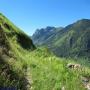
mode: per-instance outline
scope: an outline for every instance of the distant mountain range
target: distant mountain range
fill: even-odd
[[[49,37],[53,37],[51,36],[55,34],[59,32],[58,31],[62,29],[62,27],[58,28],[48,26],[45,28],[37,29],[35,33],[33,34],[32,39],[34,42],[34,44],[39,45],[41,45],[48,41]]]
[[[83,20],[78,20],[78,21],[63,28],[62,27],[58,28],[48,26],[48,27],[40,29],[37,29],[35,33],[33,34],[32,39],[35,45],[40,46],[48,46],[49,49],[54,52],[57,56],[68,57],[90,57],[90,20],[88,19],[81,19]]]

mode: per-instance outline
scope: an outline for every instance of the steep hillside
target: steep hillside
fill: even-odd
[[[12,23],[4,16],[1,14],[0,15],[0,29],[3,34],[6,34],[4,35],[6,39],[4,39],[8,41],[9,38],[14,39],[12,38],[16,38],[18,43],[24,48],[27,49],[33,49],[34,47],[34,46],[31,39],[23,32]],[[25,43],[24,44],[24,42],[25,42]]]
[[[45,41],[44,44],[45,45],[49,47],[51,51],[52,50],[57,56],[62,56],[67,57],[71,56],[72,57],[90,57],[89,52],[90,54],[90,20],[86,19],[81,19],[83,20],[80,20],[72,24],[67,26],[61,30],[58,31],[58,33],[55,33],[51,36],[49,37],[48,35],[48,40],[46,41],[47,40],[42,40]],[[35,42],[35,38],[33,41]],[[37,44],[38,46],[38,43]]]
[[[18,53],[21,49],[29,50],[30,51],[35,49],[35,46],[33,44],[31,39],[23,32],[12,23],[3,15],[0,12],[0,87],[12,87],[22,90],[26,90],[26,85],[27,85],[26,81],[27,81],[25,77],[25,72],[23,66],[24,65],[23,62]],[[18,64],[21,64],[19,68]],[[20,63],[21,61],[22,63],[22,64]]]

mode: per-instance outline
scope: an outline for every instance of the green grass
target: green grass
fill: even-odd
[[[83,85],[81,79],[80,81],[81,76],[90,76],[90,69],[84,65],[86,63],[81,63],[81,61],[83,60],[76,61],[73,59],[58,58],[48,51],[48,49],[43,48],[39,48],[33,51],[27,50],[22,48],[18,43],[15,38],[13,39],[9,39],[9,42],[12,49],[13,57],[14,60],[11,60],[9,59],[8,63],[11,67],[12,71],[17,72],[17,74],[15,73],[16,76],[14,77],[19,77],[21,78],[17,81],[16,79],[16,82],[19,82],[17,86],[17,83],[13,83],[10,80],[10,84],[8,85],[8,83],[3,83],[7,85],[6,86],[15,86],[19,88],[20,90],[24,90],[23,82],[21,82],[21,80],[23,77],[28,78],[25,76],[26,74],[30,75],[30,80],[32,89],[30,90],[61,90],[62,87],[65,87],[66,90],[85,90],[84,86]],[[83,68],[83,70],[71,70],[66,67],[67,65],[67,63],[80,63],[82,64]],[[25,81],[24,83],[26,83]],[[11,74],[12,76],[12,73]],[[12,85],[11,84],[12,83]]]
[[[31,90],[61,90],[63,86],[64,88],[65,86],[65,90],[85,90],[85,89],[80,78],[82,77],[80,76],[90,76],[90,72],[89,63],[87,66],[87,62],[85,58],[85,60],[82,59],[76,60],[70,58],[70,59],[63,58],[59,58],[55,56],[46,48],[39,48],[35,50],[32,51],[31,49],[35,49],[35,48],[30,38],[19,29],[13,24],[4,16],[1,13],[0,16],[3,20],[0,20],[0,25],[2,25],[2,34],[5,34],[0,36],[2,36],[2,37],[0,40],[5,43],[4,44],[2,43],[3,46],[6,44],[7,47],[4,48],[7,50],[7,54],[10,51],[11,52],[11,56],[10,54],[6,55],[4,52],[3,55],[0,49],[0,87],[13,87],[11,86],[17,87],[18,90],[26,90],[27,82],[26,80],[29,80],[31,85],[30,86],[32,87]],[[83,69],[81,70],[73,70],[69,69],[66,67],[68,63],[78,63],[82,64]],[[3,22],[7,23],[9,25],[10,29],[4,27]],[[27,46],[27,48],[22,48],[24,47],[23,45]],[[18,41],[18,35],[20,36],[20,37]],[[3,67],[7,68],[3,70]],[[8,51],[8,47],[9,45],[9,51]],[[30,48],[31,45],[32,48],[31,48]],[[1,40],[2,39],[5,39],[3,40]],[[19,41],[20,39],[20,43]],[[83,62],[81,61],[83,60]],[[8,43],[8,45],[7,44]]]
[[[63,58],[59,59],[61,58],[57,58],[54,56],[50,56],[45,58],[41,57],[38,57],[36,53],[35,55],[35,51],[33,54],[32,52],[30,57],[29,55],[30,61],[27,62],[27,63],[29,66],[31,70],[32,78],[33,81],[32,86],[33,90],[62,90],[60,89],[64,86],[66,89],[67,90],[85,90],[80,80],[81,75],[89,73],[90,74],[88,71],[86,72],[73,71],[66,68],[66,66],[68,62],[62,59]],[[34,54],[34,58],[33,56]]]
[[[80,79],[82,75],[83,76],[88,75],[89,77],[90,73],[90,69],[87,67],[83,67],[85,68],[81,71],[73,70],[71,70],[66,67],[67,65],[67,63],[78,63],[80,62],[75,62],[75,60],[62,58],[58,58],[53,55],[49,52],[49,54],[47,50],[45,52],[45,49],[38,49],[31,52],[23,49],[20,47],[17,48],[19,49],[13,48],[14,49],[14,53],[17,54],[14,56],[17,56],[19,60],[18,59],[16,63],[14,63],[14,64],[16,68],[16,70],[21,68],[21,70],[27,69],[27,73],[30,75],[31,81],[32,90],[61,90],[62,87],[65,87],[66,89],[67,90],[85,90],[85,89]],[[17,43],[16,48],[18,45]],[[84,66],[83,63],[82,65]]]

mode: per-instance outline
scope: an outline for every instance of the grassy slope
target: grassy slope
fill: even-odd
[[[31,86],[32,88],[32,90],[61,90],[62,87],[65,87],[66,89],[67,90],[85,90],[80,79],[81,75],[90,75],[90,69],[87,67],[83,68],[87,70],[80,71],[74,70],[70,70],[66,68],[67,63],[72,61],[73,62],[75,61],[71,60],[67,60],[63,58],[58,58],[51,54],[48,50],[49,49],[37,49],[31,52],[31,49],[28,49],[24,47],[18,42],[17,33],[21,35],[22,34],[25,36],[23,37],[28,37],[20,31],[19,30],[19,29],[12,24],[6,19],[5,18],[5,22],[7,22],[10,27],[10,28],[6,29],[4,25],[3,27],[2,22],[1,24],[3,28],[6,37],[5,40],[7,40],[9,44],[10,48],[10,50],[11,54],[6,55],[6,53],[4,57],[1,56],[3,56],[0,52],[0,86],[7,87],[8,85],[8,87],[12,86],[16,87],[21,90],[26,90],[27,82],[27,81],[31,83],[30,84],[29,90]],[[12,34],[12,29],[15,33],[16,34]],[[3,67],[7,68],[3,70]],[[15,28],[15,32],[14,30]],[[9,35],[8,33],[9,31]]]
[[[54,56],[47,52],[47,49],[46,51],[41,49],[38,49],[32,52],[31,52],[21,49],[21,51],[16,51],[16,52],[18,55],[18,59],[19,59],[16,63],[16,71],[18,68],[18,64],[20,69],[21,67],[22,69],[27,68],[27,72],[29,76],[30,74],[30,80],[32,89],[30,90],[62,90],[60,89],[64,86],[66,89],[67,90],[85,90],[85,89],[80,79],[81,76],[89,76],[90,74],[90,69],[87,67],[85,67],[82,71],[72,70],[66,68],[67,63],[74,62],[72,63],[77,63],[73,61],[75,60],[68,60],[67,58],[67,60],[63,58],[58,58]],[[24,56],[24,57],[21,56],[25,55]],[[15,63],[14,64],[15,66]]]
[[[23,60],[21,63],[20,59],[22,58],[19,58],[19,53],[16,51],[20,51],[20,48],[30,50],[35,49],[35,46],[33,44],[31,39],[23,32],[18,28],[3,15],[0,12],[0,87],[9,87],[13,86],[21,90],[26,90],[27,80],[25,77],[25,72],[26,68],[24,66]],[[23,53],[22,54],[24,57]],[[26,40],[26,44],[25,42]]]
[[[19,70],[17,69],[21,68],[21,70],[25,70],[26,68],[26,72],[25,75],[27,72],[29,76],[30,74],[30,81],[32,89],[30,90],[62,90],[60,89],[64,86],[66,89],[67,90],[85,90],[85,89],[80,79],[81,76],[89,76],[90,74],[90,69],[88,67],[84,66],[85,68],[81,71],[73,70],[75,71],[66,68],[68,62],[69,64],[70,62],[77,63],[79,62],[73,62],[75,61],[71,59],[70,59],[58,58],[53,55],[49,52],[48,51],[47,49],[38,49],[31,52],[24,49],[20,47],[18,48],[20,49],[14,48],[13,49],[13,50],[15,54],[18,58],[17,62],[16,62],[13,64],[17,67],[16,68],[15,70]],[[19,45],[17,44],[13,44],[16,45],[12,47],[16,47]]]

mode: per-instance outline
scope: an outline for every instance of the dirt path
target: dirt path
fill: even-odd
[[[30,72],[30,68],[27,68],[26,73],[27,87],[26,85],[27,90],[32,90],[32,78],[31,80],[32,76]]]

